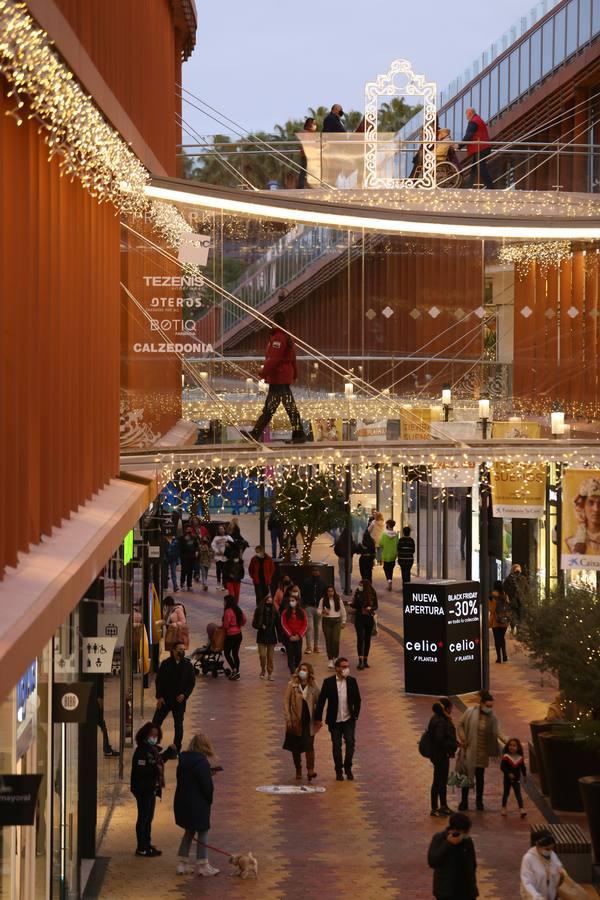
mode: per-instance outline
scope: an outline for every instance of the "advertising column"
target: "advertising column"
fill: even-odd
[[[481,668],[480,595],[478,582],[457,582],[446,580],[431,580],[426,583],[405,584],[403,601],[404,631],[405,692],[409,693],[440,696],[472,692],[481,689]]]

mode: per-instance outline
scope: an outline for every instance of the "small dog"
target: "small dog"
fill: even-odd
[[[230,856],[229,861],[234,868],[232,874],[240,877],[244,879],[248,878],[252,873],[256,879],[258,876],[258,861],[250,851],[249,853]]]

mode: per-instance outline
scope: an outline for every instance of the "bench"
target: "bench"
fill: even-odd
[[[531,824],[530,829],[531,844],[534,844],[536,834],[543,830],[551,833],[555,842],[555,851],[565,868],[573,879],[580,884],[589,884],[592,880],[592,865],[590,840],[578,825],[564,824]]]

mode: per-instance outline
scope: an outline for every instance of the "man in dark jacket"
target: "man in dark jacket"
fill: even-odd
[[[162,662],[157,673],[155,685],[157,705],[153,718],[153,724],[160,726],[169,713],[173,715],[175,735],[174,743],[178,751],[181,750],[183,735],[183,724],[187,700],[195,687],[195,670],[190,661],[185,658],[185,647],[183,643],[177,643],[173,647],[169,658]]]
[[[265,551],[264,546],[258,545],[255,549],[255,553],[250,562],[248,569],[248,573],[252,580],[254,586],[256,603],[257,605],[270,593],[271,585],[275,572],[275,566],[271,557]]]
[[[260,375],[268,383],[269,387],[263,410],[249,435],[255,440],[260,440],[264,431],[282,402],[292,425],[292,442],[301,443],[306,441],[300,417],[290,386],[296,380],[297,374],[295,346],[292,339],[285,329],[286,323],[284,313],[276,312],[273,316],[273,326],[268,344],[264,363]]]
[[[334,104],[328,114],[324,119],[322,131],[325,133],[340,132],[346,132],[346,129],[341,120],[344,115],[343,107],[339,104]]]
[[[319,652],[319,630],[321,617],[318,611],[318,606],[321,599],[326,593],[327,586],[320,574],[320,570],[316,568],[312,570],[310,577],[304,580],[301,586],[301,593],[302,603],[308,619],[308,623],[306,635],[306,653]]]
[[[267,521],[267,527],[271,535],[272,553],[273,560],[283,556],[284,520],[276,510],[272,510]]]
[[[466,172],[466,181],[465,186],[472,187],[476,179],[478,184],[481,180],[487,189],[494,189],[494,182],[488,169],[486,160],[490,153],[490,141],[488,129],[486,124],[473,108],[467,108],[465,112],[468,123],[461,148],[467,150],[467,156],[463,166]]]
[[[411,582],[411,570],[414,563],[415,548],[415,544],[414,540],[411,536],[411,528],[407,526],[402,529],[402,536],[398,541],[398,561],[400,566],[402,577],[402,581],[403,585]]]
[[[522,619],[523,609],[527,607],[529,598],[529,584],[526,576],[523,574],[521,564],[515,563],[512,567],[510,573],[503,583],[504,590],[510,601],[510,605],[512,614],[511,621],[511,629],[513,634],[515,634]]]
[[[434,870],[433,883],[433,894],[437,900],[473,900],[479,896],[476,878],[476,856],[473,841],[468,835],[472,824],[469,817],[461,813],[455,813],[450,817],[448,826],[444,831],[434,834],[428,852],[428,864]]]
[[[344,781],[344,771],[348,780],[354,780],[352,768],[355,745],[355,726],[360,713],[361,698],[357,680],[349,675],[350,670],[347,658],[340,657],[335,662],[335,675],[324,679],[315,711],[315,725],[317,730],[321,727],[324,708],[327,704],[326,723],[330,731],[332,742],[332,749],[337,781]],[[342,740],[345,744],[345,758],[342,757]]]
[[[430,757],[433,767],[433,777],[431,789],[431,816],[445,817],[451,814],[447,801],[447,785],[450,759],[456,752],[458,745],[455,728],[451,719],[452,702],[444,696],[432,706],[433,715],[430,720],[427,730],[430,744]]]
[[[192,528],[188,526],[184,534],[179,540],[179,545],[181,564],[181,589],[187,584],[187,590],[191,592],[194,567],[199,553],[199,542],[197,538],[194,534]]]

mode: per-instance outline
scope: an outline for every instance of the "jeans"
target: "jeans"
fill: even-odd
[[[493,633],[497,663],[502,660],[507,661],[507,656],[505,638],[507,626],[499,626],[492,629]]]
[[[523,802],[520,782],[516,781],[511,781],[505,777],[502,801],[502,807],[506,807],[510,791],[512,788],[519,808],[523,810]]]
[[[484,785],[484,779],[485,769],[482,767],[475,767],[475,774],[476,798],[476,803],[480,805],[483,801]],[[469,787],[465,788],[462,788],[462,804],[466,805],[468,802]]]
[[[401,570],[402,584],[410,583],[411,579],[411,571],[414,561],[413,559],[409,560],[399,560],[399,565]]]
[[[177,591],[178,587],[177,576],[177,560],[173,559],[171,560],[167,560],[165,564],[164,577],[165,588],[168,589],[169,581],[169,576],[170,576],[173,589]]]
[[[151,846],[151,830],[152,822],[155,810],[156,796],[153,789],[152,793],[135,794],[138,814],[136,824],[137,850],[148,850]]]
[[[383,562],[383,565],[385,576],[388,582],[392,582],[393,573],[395,566],[395,560],[389,562]]]
[[[272,529],[270,532],[271,537],[272,549],[272,556],[275,560],[283,551],[283,529]],[[279,547],[279,554],[278,552],[278,545]]]
[[[181,567],[181,587],[183,588],[185,583],[187,583],[187,586],[190,590],[192,586],[193,573],[194,569],[194,559],[188,559],[186,560],[182,560]]]
[[[183,857],[189,857],[192,842],[195,834],[197,834],[196,857],[198,861],[208,860],[208,848],[205,846],[208,838],[208,831],[201,831],[195,832],[186,830],[181,841],[178,852],[178,856]]]
[[[199,565],[199,574],[201,581],[203,585],[208,585],[208,566]]]
[[[333,757],[336,773],[340,774],[344,771],[347,773],[352,771],[352,766],[355,747],[355,719],[349,719],[344,722],[337,722],[330,727]],[[345,754],[344,759],[342,756],[342,741],[345,741]]]
[[[155,710],[152,721],[156,726],[161,726],[168,714],[172,712],[174,724],[174,744],[180,752],[183,739],[183,724],[186,706],[186,701],[179,703],[175,700],[171,702],[165,702],[160,708]]]
[[[294,435],[299,435],[303,433],[300,415],[289,385],[281,385],[271,384],[269,387],[263,410],[252,430],[251,434],[255,439],[260,439],[264,430],[272,419],[280,404],[283,403],[285,409],[290,421]]]
[[[327,656],[329,660],[334,660],[338,658],[340,654],[341,618],[330,618],[324,617],[322,623],[323,632],[325,640]]]
[[[344,557],[338,557],[338,566],[340,585],[340,593],[345,591],[346,586],[345,583],[345,571],[346,561]],[[351,577],[353,566],[352,556],[350,559],[349,572]]]
[[[355,625],[357,641],[357,653],[360,658],[367,659],[370,651],[371,639],[374,626],[374,618],[370,615],[357,615],[355,619]]]
[[[222,583],[224,587],[224,580],[223,576],[224,574],[225,560],[216,560],[216,573],[217,583],[220,584]]]
[[[321,617],[316,606],[307,605],[305,608],[305,612],[307,616],[307,620],[306,645],[307,649],[317,649],[319,645],[319,625]]]
[[[233,672],[238,672],[240,667],[240,662],[239,651],[242,641],[242,633],[230,635],[226,635],[224,645],[224,652],[225,658]]]
[[[487,166],[486,159],[490,154],[490,150],[486,149],[477,152],[468,156],[464,164],[466,177],[465,187],[472,187],[475,181],[478,183],[483,182],[486,188],[490,189],[494,189],[494,183]]]
[[[287,656],[289,671],[293,674],[300,664],[302,659],[302,639],[293,642],[288,636],[286,644]]]
[[[450,761],[448,757],[432,760],[433,768],[433,779],[431,787],[431,810],[435,810],[439,807],[447,807],[447,784],[449,772],[449,763]]]
[[[363,556],[362,554],[359,558],[359,569],[361,577],[364,580],[372,581],[372,576],[374,565],[374,556]]]
[[[257,643],[261,670],[262,675],[266,670],[269,675],[272,674],[274,665],[274,644],[267,644]]]

